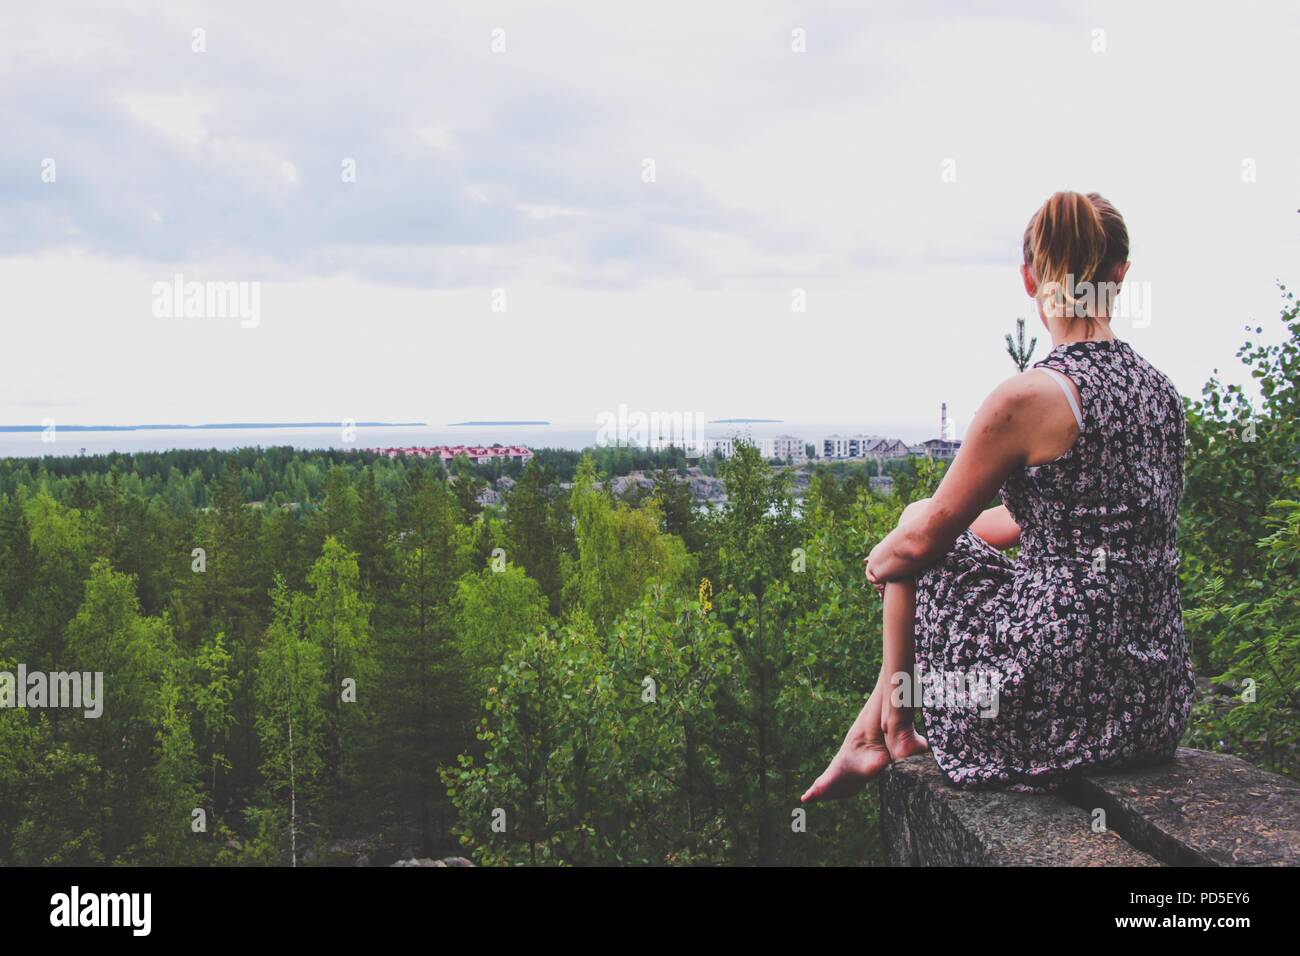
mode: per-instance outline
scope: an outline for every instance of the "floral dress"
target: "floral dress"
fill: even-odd
[[[1036,791],[1056,788],[1073,770],[1169,758],[1177,746],[1190,706],[1194,680],[1183,631],[1175,543],[1176,518],[1182,487],[1185,423],[1181,398],[1169,380],[1123,342],[1116,340],[1059,345],[1036,365],[1072,379],[1079,391],[1080,434],[1074,446],[1054,462],[1015,471],[1002,486],[1000,497],[1021,529],[1020,551],[1014,562],[967,529],[944,558],[918,576],[916,604],[916,690],[933,756],[953,784]]]

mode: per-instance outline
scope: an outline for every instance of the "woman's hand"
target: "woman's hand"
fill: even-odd
[[[872,558],[880,546],[878,545],[864,561],[864,569],[868,584],[875,588],[875,589],[883,600],[886,582],[880,579],[873,569],[872,564]]]

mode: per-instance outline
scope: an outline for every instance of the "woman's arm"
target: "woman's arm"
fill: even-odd
[[[979,517],[984,504],[990,500],[1013,470],[1024,465],[1033,447],[1042,443],[1041,433],[1047,420],[1057,416],[1056,402],[1070,414],[1059,394],[1053,397],[1047,389],[1047,376],[1022,374],[1004,382],[995,389],[977,411],[967,437],[928,505],[915,520],[903,523],[878,544],[868,558],[867,576],[875,583],[911,577],[943,556],[957,536]]]
[[[984,510],[970,525],[970,530],[990,545],[999,550],[1006,550],[1018,544],[1020,539],[1020,529],[1004,505]]]

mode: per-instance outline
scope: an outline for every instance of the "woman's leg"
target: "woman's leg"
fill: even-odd
[[[905,673],[911,681],[915,652],[915,580],[887,583],[884,595],[882,668],[873,692],[851,727],[838,752],[828,767],[800,799],[804,802],[820,799],[837,799],[854,795],[893,759],[899,759],[928,749],[926,742],[915,730],[913,708],[894,708],[889,698],[894,685],[889,679],[896,673]],[[915,518],[928,498],[907,505],[900,518],[900,524]]]
[[[892,691],[899,686],[900,679],[912,685],[915,665],[915,637],[916,583],[914,578],[887,582],[883,595],[882,636],[882,666],[891,692],[883,702],[881,719],[887,747],[892,759],[901,759],[927,749],[926,741],[915,730],[914,707],[894,706]],[[923,498],[907,505],[900,516],[899,525],[920,519],[929,504],[930,498]]]
[[[915,730],[914,708],[910,706],[895,706],[893,693],[901,681],[906,683],[911,692],[915,662],[915,579],[887,582],[883,599],[883,662],[882,671],[886,678],[888,692],[882,701],[881,726],[891,759],[900,759],[927,750],[926,741]],[[902,699],[912,702],[912,695]]]

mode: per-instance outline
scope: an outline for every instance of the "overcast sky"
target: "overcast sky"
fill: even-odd
[[[1277,327],[1278,281],[1300,281],[1300,126],[1294,115],[1300,6],[1266,3],[697,2],[166,2],[5,4],[0,16],[0,280],[6,298],[0,424],[378,419],[441,422],[502,417],[586,423],[624,403],[634,409],[872,424],[934,419],[944,399],[962,427],[986,392],[1013,370],[1001,340],[1021,315],[1040,333],[1017,274],[1021,233],[1035,208],[1055,189],[1101,190],[1127,217],[1133,270],[1149,312],[1115,329],[1193,396],[1216,365],[1227,373],[1247,322]],[[156,316],[154,284],[184,280],[260,282],[260,321]],[[795,290],[805,290],[806,312],[792,311]]]

